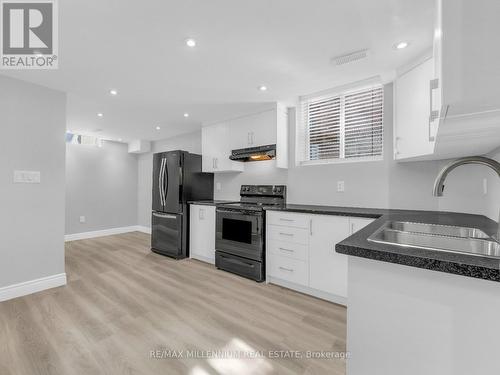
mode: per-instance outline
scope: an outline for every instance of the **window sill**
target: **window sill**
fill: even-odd
[[[339,159],[325,159],[308,161],[304,161],[296,163],[296,166],[310,166],[314,165],[339,164],[365,163],[370,162],[379,162],[384,160],[383,156],[378,157],[367,157],[361,158]]]

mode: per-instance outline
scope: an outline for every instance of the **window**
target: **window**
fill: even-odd
[[[298,161],[303,163],[326,162],[349,160],[381,160],[383,153],[383,88],[381,84],[368,88],[327,95],[309,97],[301,101],[302,123],[298,130],[297,138]]]

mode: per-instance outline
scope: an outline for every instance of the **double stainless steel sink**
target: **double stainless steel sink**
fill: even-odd
[[[418,223],[395,221],[388,221],[368,238],[368,241],[405,247],[420,248],[441,251],[461,253],[465,253],[473,255],[500,259],[500,243],[490,236],[478,229],[465,227]]]

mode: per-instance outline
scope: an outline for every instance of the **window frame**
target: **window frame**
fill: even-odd
[[[310,160],[310,129],[308,120],[299,127],[297,127],[296,138],[296,150],[295,154],[297,166],[332,164],[339,164],[365,162],[376,162],[384,160],[385,142],[385,99],[384,84],[377,79],[372,79],[363,84],[346,85],[339,88],[325,91],[301,97],[299,101],[299,108],[300,116],[298,116],[298,121],[304,122],[306,118],[304,111],[307,102],[324,100],[331,98],[339,97],[340,103],[339,158],[327,158]],[[380,88],[382,92],[382,141],[380,155],[375,155],[345,158],[345,145],[346,141],[345,120],[345,97],[350,94],[371,90],[376,88]],[[303,137],[303,150],[299,149],[299,137]]]

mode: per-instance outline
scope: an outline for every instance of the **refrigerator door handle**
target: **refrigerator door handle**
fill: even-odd
[[[164,168],[166,159],[163,158],[161,161],[159,175],[159,186],[160,202],[163,207],[165,205],[164,190],[163,186],[164,180]]]
[[[168,165],[167,160],[165,157],[164,172],[163,171],[164,179],[163,189],[164,199],[164,205],[166,205],[166,201],[168,193],[168,186],[169,182],[168,173]]]
[[[153,216],[161,218],[172,219],[176,219],[177,217],[176,215],[172,215],[156,213],[157,212],[153,213]]]

